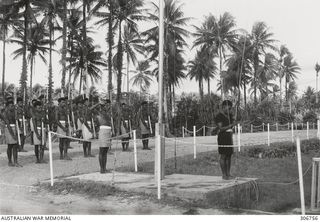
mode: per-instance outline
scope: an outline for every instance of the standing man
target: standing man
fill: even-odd
[[[97,118],[97,122],[99,127],[99,136],[98,140],[99,148],[99,157],[100,173],[104,174],[105,172],[106,174],[107,154],[108,151],[111,147],[112,128],[111,109],[111,104],[110,100],[106,100],[106,104],[101,104],[99,107]]]
[[[148,107],[146,106],[149,104],[145,101],[144,100],[141,104],[141,106],[138,112],[138,122],[140,127],[142,139],[143,146],[143,150],[151,150],[148,146],[148,138],[150,134],[149,118]]]
[[[84,140],[89,140],[91,140],[93,137],[93,128],[92,117],[92,113],[89,107],[89,102],[88,98],[86,98],[84,99],[84,103],[83,110],[81,119],[82,125],[82,135]],[[91,154],[91,142],[86,142],[84,141],[83,144],[84,157],[93,157],[95,156]]]
[[[130,137],[130,133],[131,129],[130,128],[131,124],[131,120],[128,106],[124,103],[122,103],[120,114],[121,114],[120,119],[120,126],[122,138],[122,145],[123,151],[128,151]]]
[[[18,134],[17,121],[17,116],[14,104],[13,98],[12,97],[8,98],[7,97],[6,106],[3,117],[4,117],[5,125],[5,134],[6,142],[8,146],[7,148],[8,166],[22,167],[18,162],[18,136],[21,136]],[[12,161],[12,154],[13,156],[13,164]]]
[[[43,110],[41,105],[42,105],[40,101],[36,101],[34,105],[34,110],[32,118],[34,129],[33,140],[35,148],[36,163],[45,163],[43,159],[46,138],[45,129],[45,122],[47,122],[45,113]]]
[[[16,106],[17,112],[17,116],[19,124],[19,128],[20,136],[21,143],[18,149],[18,152],[28,152],[24,149],[25,139],[26,138],[25,131],[26,124],[25,113],[24,102],[22,98],[20,97],[18,97],[17,100],[17,108]]]
[[[57,100],[59,104],[55,114],[55,119],[57,127],[57,131],[59,139],[59,141],[60,159],[71,160],[72,160],[68,155],[68,151],[69,139],[64,137],[65,136],[70,136],[68,121],[68,115],[69,113],[66,106],[66,99],[65,97],[61,97]]]
[[[222,178],[226,180],[228,180],[234,178],[230,175],[231,163],[231,157],[234,151],[233,150],[233,132],[232,128],[236,125],[236,123],[231,112],[232,110],[232,102],[228,100],[224,100],[222,103],[222,109],[220,113],[216,115],[215,121],[217,125],[218,131],[218,138],[217,136],[218,144],[218,151],[220,155],[220,165],[222,173]]]

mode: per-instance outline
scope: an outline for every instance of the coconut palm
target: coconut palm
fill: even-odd
[[[279,51],[278,70],[279,68],[278,75],[280,87],[280,106],[283,107],[282,98],[282,80],[284,76],[284,71],[283,65],[284,57],[285,57],[290,54],[291,54],[287,47],[285,45],[281,45]]]
[[[215,47],[216,53],[219,57],[220,65],[220,77],[222,74],[222,70],[223,60],[225,57],[227,50],[232,48],[236,43],[237,36],[236,23],[234,18],[230,13],[226,12],[218,18],[211,14],[205,18],[205,20],[200,28],[195,26],[196,31],[193,35],[197,38],[194,42],[194,46]],[[224,98],[224,92],[223,87],[221,89],[221,94]],[[225,85],[222,82],[222,86]]]
[[[35,25],[29,26],[28,38],[27,45],[27,52],[28,50],[27,60],[30,65],[30,98],[32,98],[33,90],[32,92],[33,85],[33,83],[34,69],[37,55],[46,65],[47,63],[47,59],[46,61],[45,55],[49,52],[50,48],[47,47],[51,44],[50,43],[49,35],[46,31],[43,24],[36,23]],[[16,59],[24,54],[24,34],[22,30],[20,31],[16,30],[15,35],[16,36],[9,41],[13,43],[17,44],[21,46],[21,48],[19,48],[12,53],[14,57],[13,59]]]
[[[134,86],[138,86],[140,89],[140,93],[143,92],[147,92],[150,87],[153,80],[152,79],[152,75],[150,69],[149,71],[150,65],[148,61],[140,61],[137,66],[136,71],[135,70],[136,75],[132,77],[130,81],[132,81]]]
[[[78,78],[81,84],[82,81],[83,82],[88,85],[88,83],[86,83],[87,79],[83,74],[86,68],[87,70],[87,74],[91,81],[91,84],[95,84],[99,79],[100,81],[102,73],[101,68],[107,66],[107,63],[105,59],[103,59],[103,52],[97,50],[99,47],[88,43],[86,47],[85,48],[79,47],[75,48],[73,52],[72,58],[70,62],[71,63],[67,68],[72,70],[72,74],[74,79],[74,82],[78,80]],[[85,66],[84,61],[87,61],[87,69]],[[81,91],[82,85],[80,84],[79,91],[80,93]],[[83,53],[86,48],[87,52],[88,53]],[[86,58],[85,59],[82,57],[86,56]]]
[[[316,92],[318,96],[318,75],[318,74],[320,70],[320,66],[317,62],[315,66],[316,76]],[[316,103],[318,103],[318,97],[317,95],[316,98]]]
[[[5,5],[5,4],[0,6],[0,39],[2,40],[3,44],[3,48],[2,77],[2,93],[4,96],[5,85],[4,87],[5,82],[6,56],[6,49],[7,37],[10,30],[16,29],[16,27],[21,27],[22,25],[18,18],[17,13],[18,15],[18,9],[14,7],[11,6],[13,5]]]
[[[261,63],[260,59],[261,55],[265,55],[265,50],[268,49],[275,50],[276,52],[277,48],[273,44],[277,41],[273,39],[272,40],[273,34],[274,33],[269,32],[269,28],[267,26],[264,22],[258,22],[254,24],[250,35],[250,39],[252,43],[252,51],[253,71],[254,69],[251,85],[253,89],[254,97],[254,104],[258,103],[257,102],[257,86],[259,82],[258,77],[258,70]]]
[[[293,60],[293,56],[292,55],[288,55],[284,58],[283,67],[284,69],[285,85],[286,101],[288,101],[288,85],[290,82],[291,81],[297,78],[296,73],[297,75],[300,71],[301,70],[297,62]]]

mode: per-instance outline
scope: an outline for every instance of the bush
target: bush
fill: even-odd
[[[296,145],[295,143],[287,142],[282,142],[280,143],[272,143],[269,148],[267,145],[260,145],[252,147],[246,147],[245,150],[244,155],[255,158],[280,158],[296,156]],[[309,140],[302,140],[301,143],[301,152],[303,153],[307,153],[312,150],[318,152],[320,147],[320,141],[317,139],[311,139]]]
[[[308,123],[316,122],[317,120],[317,116],[315,112],[311,111],[307,112],[303,117],[303,122],[310,122]]]
[[[281,124],[285,124],[289,122],[293,122],[295,118],[294,119],[294,115],[288,112],[281,112],[279,113],[278,122]]]

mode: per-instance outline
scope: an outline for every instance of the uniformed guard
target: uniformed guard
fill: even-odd
[[[26,135],[26,119],[24,103],[23,99],[20,97],[18,97],[17,100],[17,108],[16,106],[17,112],[17,116],[19,124],[19,128],[20,136],[21,143],[18,149],[18,152],[27,152],[24,148],[25,141]]]
[[[46,118],[45,112],[43,110],[42,105],[40,101],[36,101],[34,105],[34,110],[32,118],[33,122],[34,129],[33,140],[35,148],[36,163],[45,163],[45,161],[43,160],[45,144],[46,142],[46,129],[45,124],[49,122]]]
[[[17,113],[14,105],[14,101],[12,97],[8,98],[7,97],[5,112],[4,110],[5,131],[5,136],[6,142],[8,146],[7,148],[8,166],[12,166],[21,167],[21,166],[18,162],[18,147],[19,137],[17,119]],[[12,154],[13,156],[13,164],[12,161]]]
[[[89,107],[89,102],[88,98],[84,98],[84,101],[83,110],[81,118],[82,132],[82,136],[84,140],[91,140],[93,137],[93,128],[92,117],[92,113]],[[93,157],[95,156],[91,154],[91,142],[87,141],[89,142],[83,142],[83,145],[84,157]]]
[[[97,116],[97,121],[99,129],[99,135],[98,139],[99,149],[99,155],[100,173],[103,173],[102,174],[107,172],[106,168],[107,160],[107,153],[108,151],[111,147],[112,127],[111,108],[111,104],[110,100],[106,100],[106,102],[105,103],[100,105],[99,108]]]
[[[58,106],[55,113],[56,119],[55,117],[57,127],[57,131],[59,139],[59,141],[60,159],[71,160],[71,159],[68,155],[68,147],[69,143],[68,140],[70,139],[63,136],[70,136],[70,134],[68,122],[68,113],[69,115],[66,105],[66,98],[61,96],[58,100],[59,105]]]
[[[143,146],[143,150],[151,150],[148,146],[148,138],[150,134],[149,116],[148,110],[147,103],[146,101],[143,101],[137,115],[138,119],[138,122],[140,127],[142,139]]]
[[[131,117],[129,107],[124,103],[122,103],[121,108],[121,112],[120,119],[121,117],[120,124],[122,139],[122,147],[123,151],[128,151],[130,137],[131,127]]]

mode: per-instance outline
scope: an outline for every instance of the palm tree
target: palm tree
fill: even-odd
[[[290,54],[291,54],[287,47],[285,45],[281,45],[280,47],[279,54],[279,62],[278,60],[279,65],[279,69],[278,73],[280,88],[280,104],[281,108],[283,107],[282,98],[282,80],[284,76],[283,65],[284,57],[285,57]]]
[[[176,56],[178,52],[182,52],[183,48],[187,45],[185,38],[190,34],[185,28],[190,18],[184,17],[184,14],[182,10],[182,4],[178,4],[178,2],[173,0],[165,0],[164,9],[164,61],[163,68],[164,66],[163,75],[163,91],[164,117],[166,124],[169,124],[169,112],[167,100],[169,87],[170,85],[169,80],[177,78],[170,78],[169,75],[173,74],[178,72],[168,72],[174,69],[169,67],[169,61]],[[148,58],[152,61],[158,63],[157,59],[159,52],[159,26],[157,25],[147,30],[141,34],[146,37],[146,49],[150,57]],[[153,3],[152,2],[154,11],[151,13],[149,13],[149,19],[156,23],[159,21],[159,6]],[[170,63],[170,65],[174,65],[174,63]],[[154,70],[155,74],[158,70]],[[169,125],[165,126],[169,129]]]
[[[121,94],[122,75],[123,55],[124,50],[123,48],[122,39],[122,35],[123,23],[127,25],[127,27],[130,31],[131,32],[138,32],[137,24],[136,21],[146,20],[146,17],[142,15],[145,10],[140,8],[145,4],[142,0],[119,0],[118,3],[115,13],[118,29],[118,33],[117,56],[117,69],[118,73],[117,80],[117,102],[120,102]]]
[[[292,55],[289,55],[284,58],[284,62],[283,67],[284,69],[285,85],[286,101],[288,101],[288,84],[289,84],[291,80],[293,80],[297,78],[296,74],[301,70],[299,66],[295,60],[294,62]]]
[[[150,65],[148,61],[144,61],[142,62],[138,62],[138,64],[135,72],[136,74],[136,75],[132,77],[130,81],[133,81],[132,85],[139,86],[140,90],[140,94],[142,92],[147,92],[150,87],[153,80],[152,79],[152,75],[150,69],[149,71]]]
[[[316,94],[314,89],[310,86],[309,85],[303,95],[303,100],[305,104],[305,107],[310,110],[312,107],[313,109],[313,103],[314,105],[316,95],[314,94]]]
[[[46,60],[45,56],[48,52],[50,49],[47,47],[50,43],[49,36],[45,29],[43,24],[38,24],[37,22],[37,24],[30,26],[29,27],[27,46],[27,50],[29,53],[27,57],[27,60],[30,65],[30,98],[32,98],[33,90],[32,92],[33,85],[33,81],[35,62],[36,57],[39,56],[44,63],[47,64],[47,60]],[[20,31],[16,30],[15,35],[16,36],[9,41],[13,43],[17,44],[21,46],[21,48],[19,48],[13,52],[14,58],[15,59],[16,59],[21,56],[23,56],[24,44],[24,36],[22,30]]]
[[[287,94],[288,98],[287,98],[289,101],[289,107],[290,111],[289,111],[291,114],[292,110],[292,101],[293,99],[297,99],[297,88],[298,88],[296,83],[295,81],[291,81],[288,85],[288,90]]]
[[[4,87],[5,82],[6,54],[6,50],[7,36],[11,28],[12,29],[16,29],[16,27],[22,26],[21,22],[19,21],[17,16],[18,12],[18,9],[9,4],[9,6],[4,4],[0,6],[0,39],[2,40],[3,44],[3,49],[2,78],[2,93],[4,96],[5,85]]]
[[[196,31],[194,35],[196,39],[193,46],[215,47],[216,53],[219,57],[220,65],[220,77],[221,79],[222,72],[223,58],[225,58],[226,51],[236,44],[237,32],[235,29],[236,25],[234,17],[230,13],[226,12],[217,19],[217,18],[211,14],[205,18],[205,20],[201,27],[195,27]],[[224,97],[224,90],[222,86],[221,93],[222,97]],[[221,85],[224,86],[223,81]]]
[[[78,47],[74,49],[72,57],[70,64],[67,68],[72,70],[72,74],[74,79],[74,82],[79,79],[80,83],[84,81],[88,86],[87,80],[86,76],[82,75],[86,68],[87,70],[87,74],[90,79],[92,84],[96,83],[97,81],[101,79],[102,72],[100,68],[101,67],[107,67],[107,63],[105,59],[103,59],[103,52],[101,51],[97,51],[98,47],[99,46],[94,46],[88,43],[86,47],[85,47],[87,51],[86,55],[84,52],[85,49],[81,47]],[[85,66],[84,61],[87,61],[87,69]],[[80,84],[79,91],[80,93],[81,91],[82,85]],[[85,59],[82,57],[86,56],[86,58]]]
[[[258,103],[257,102],[257,85],[259,81],[257,78],[258,78],[258,71],[260,64],[260,56],[265,54],[265,50],[267,49],[271,49],[276,51],[278,49],[273,44],[277,41],[273,39],[272,40],[273,33],[269,32],[269,28],[267,26],[264,22],[258,22],[253,25],[253,26],[250,37],[252,44],[252,51],[253,51],[252,55],[253,67],[254,70],[253,75],[252,84],[254,96],[254,104]]]
[[[317,94],[316,99],[316,103],[318,103],[318,74],[320,70],[320,66],[317,62],[315,66],[316,76],[316,96]]]

